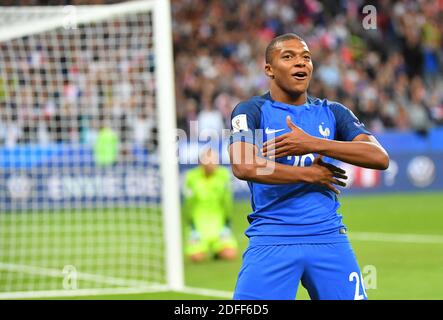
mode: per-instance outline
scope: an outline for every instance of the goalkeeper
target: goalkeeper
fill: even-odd
[[[216,258],[227,260],[232,260],[236,258],[237,254],[237,240],[233,237],[230,226],[232,207],[232,196],[230,176],[229,170],[218,165],[218,153],[211,149],[206,149],[201,153],[199,166],[188,171],[185,176],[184,193],[184,210],[185,218],[188,228],[188,237],[185,251],[187,256],[194,262],[200,262],[209,256]]]

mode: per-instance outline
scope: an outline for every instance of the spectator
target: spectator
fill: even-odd
[[[102,117],[101,120],[101,124],[94,147],[94,153],[95,161],[98,166],[104,167],[112,165],[116,163],[118,158],[119,146],[119,141],[118,137],[116,133],[110,126],[109,121]]]
[[[429,111],[425,105],[423,100],[422,91],[420,85],[416,85],[412,92],[412,98],[409,104],[409,122],[413,130],[420,134],[425,135],[427,134],[432,125],[429,113]]]
[[[215,133],[220,135],[224,127],[223,119],[219,111],[214,109],[210,103],[206,103],[203,108],[200,112],[198,116],[198,121],[199,135],[205,132],[210,133]]]

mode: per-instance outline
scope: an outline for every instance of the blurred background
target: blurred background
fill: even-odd
[[[391,299],[443,299],[443,104],[443,0],[399,1],[261,0],[172,0],[177,126],[193,136],[208,128],[220,131],[229,127],[231,110],[241,101],[266,92],[269,85],[264,71],[264,51],[271,38],[292,31],[304,38],[313,54],[314,74],[309,90],[310,95],[340,102],[350,108],[390,153],[391,165],[387,171],[381,172],[344,165],[350,177],[350,185],[344,192],[341,210],[363,272],[369,278],[376,273],[376,284],[369,282],[368,298]],[[154,94],[152,43],[148,40],[137,43],[121,40],[118,46],[102,50],[100,40],[80,31],[77,38],[62,37],[59,43],[49,42],[53,49],[46,50],[32,40],[0,45],[0,171],[12,168],[31,171],[41,164],[41,157],[33,158],[36,146],[40,146],[39,152],[49,154],[54,166],[69,153],[73,164],[78,159],[105,166],[145,163],[148,155],[156,153],[158,143]],[[193,286],[232,292],[241,261],[240,257],[234,261],[206,261],[197,265],[186,261],[186,283]],[[246,215],[251,212],[247,184],[232,177],[235,200],[233,211],[233,229],[242,252],[248,244],[243,232],[247,225]],[[10,175],[0,173],[0,199],[4,210],[46,206],[60,206],[60,202],[35,200],[46,196],[38,192],[18,204],[6,191]],[[110,4],[123,1],[72,1],[2,0],[2,6],[40,6]],[[180,144],[180,153],[186,159],[198,157],[198,147],[204,141],[193,140]],[[363,7],[373,5],[377,11],[376,29],[365,29],[362,24],[364,18]],[[104,38],[109,37],[106,27],[125,34],[124,23],[97,26]],[[71,46],[82,54],[67,57],[59,54]],[[137,26],[141,38],[145,24],[136,19],[125,27]],[[98,141],[115,144],[115,150],[101,151]],[[131,298],[175,298],[173,293],[162,295],[144,295]],[[218,146],[223,161],[227,163],[226,140]],[[93,39],[97,44],[75,47],[83,39]],[[17,157],[18,152],[26,152],[30,145],[34,148],[27,158]],[[18,60],[9,54],[15,50],[23,54]],[[156,190],[152,191],[139,197],[156,197]],[[107,63],[110,54],[119,67]],[[192,166],[181,165],[181,175]],[[307,298],[306,293],[300,288],[300,298]]]

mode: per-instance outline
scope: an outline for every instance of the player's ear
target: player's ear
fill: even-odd
[[[273,67],[269,64],[271,63],[266,63],[265,66],[265,73],[269,78],[273,79],[275,78],[272,68]]]

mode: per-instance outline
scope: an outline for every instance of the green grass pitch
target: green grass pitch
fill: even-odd
[[[369,299],[443,299],[443,193],[407,193],[402,194],[355,196],[342,197],[340,210],[360,266],[374,266],[376,271],[376,288],[367,289]],[[228,291],[232,291],[235,285],[236,277],[241,264],[241,256],[235,262],[216,261],[210,260],[200,264],[193,264],[188,261],[185,262],[185,277],[187,286]],[[172,292],[155,293],[77,297],[72,299],[210,299],[215,297],[203,296]],[[241,252],[247,247],[247,240],[243,233],[247,225],[246,215],[251,211],[248,201],[235,203],[233,227],[239,241]],[[296,299],[309,299],[308,295],[300,284]],[[0,292],[8,277],[0,271]],[[3,227],[7,227],[4,220]]]

